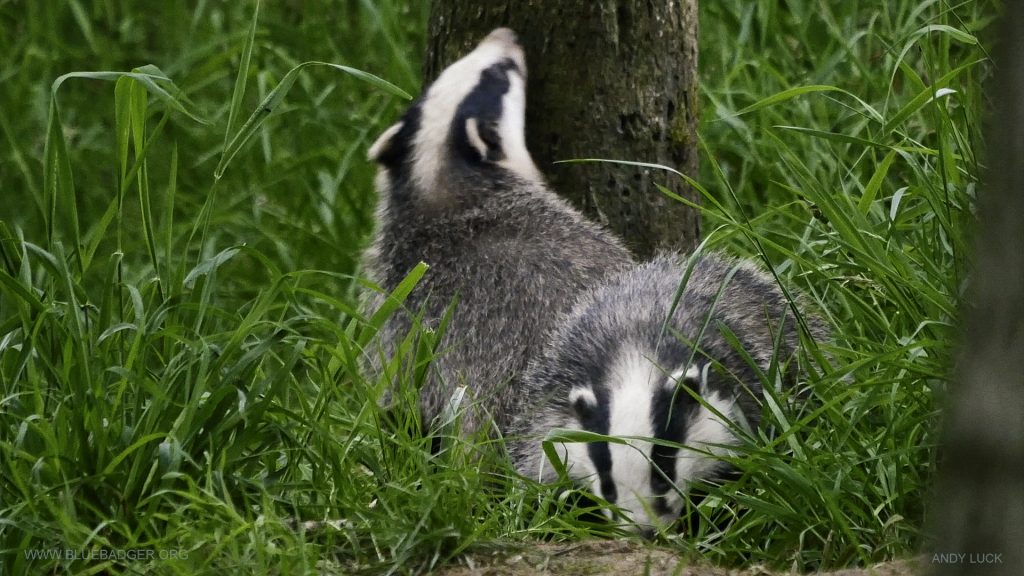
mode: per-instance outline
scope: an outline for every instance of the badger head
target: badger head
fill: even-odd
[[[647,535],[674,522],[681,514],[688,485],[693,481],[716,478],[724,464],[716,457],[730,453],[724,446],[733,445],[737,442],[731,430],[732,422],[742,417],[734,398],[708,384],[710,364],[692,364],[669,375],[638,350],[619,355],[601,381],[573,386],[568,395],[569,410],[574,420],[568,426],[623,439],[625,443],[596,442],[562,444],[562,453],[569,476],[617,508],[634,528]],[[681,446],[658,444],[649,439],[664,440]]]
[[[451,174],[459,174],[463,169],[480,170],[503,168],[529,180],[540,180],[540,175],[526,148],[524,131],[526,70],[524,54],[513,31],[500,27],[490,33],[473,51],[444,70],[398,122],[383,133],[369,149],[369,158],[379,164],[378,187],[383,190],[398,177],[406,180],[422,200],[438,200],[451,190],[448,179]]]

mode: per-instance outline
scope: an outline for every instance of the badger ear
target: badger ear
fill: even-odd
[[[400,132],[404,125],[404,121],[399,121],[386,130],[378,138],[370,147],[368,151],[368,159],[381,164],[388,164],[397,153],[399,148],[396,144],[395,140],[395,136]]]
[[[597,399],[592,389],[588,387],[578,386],[570,390],[568,398],[569,405],[578,419],[583,420],[589,417],[594,411],[597,406]]]
[[[680,369],[672,373],[669,378],[665,381],[665,385],[670,391],[675,389],[678,385],[683,385],[698,393],[703,394],[707,379],[707,370],[711,363],[705,364],[703,371],[699,365],[695,363],[690,365],[684,369]]]
[[[496,123],[487,121],[482,122],[477,118],[471,117],[466,119],[464,126],[467,142],[479,155],[481,161],[496,162],[505,158],[500,134]]]

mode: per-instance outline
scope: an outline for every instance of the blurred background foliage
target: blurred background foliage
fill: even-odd
[[[214,171],[220,156],[240,56],[253,15],[252,2],[111,0],[33,0],[0,2],[0,124],[5,142],[0,157],[0,178],[7,201],[0,203],[0,219],[23,229],[28,238],[41,238],[44,231],[42,196],[43,158],[51,82],[70,71],[125,71],[153,63],[166,73],[193,103],[192,110],[214,125],[205,126],[172,112],[161,137],[154,140],[148,158],[170,158],[173,147],[178,149],[176,221],[183,231],[193,224],[214,182]],[[235,160],[217,186],[208,247],[245,243],[274,258],[285,269],[312,268],[351,273],[371,228],[374,200],[371,165],[365,160],[365,148],[404,105],[399,100],[349,76],[324,68],[306,68],[285,100]],[[302,62],[316,60],[346,65],[376,74],[414,94],[418,92],[428,2],[288,1],[263,2],[241,117],[245,119],[288,70]],[[75,78],[61,86],[58,96],[84,231],[99,220],[118,190],[118,159],[114,129],[114,95],[110,82]],[[168,183],[170,162],[150,162],[150,178],[157,183]],[[126,221],[127,239],[143,243],[138,219]],[[266,280],[234,271],[240,288]],[[153,206],[160,206],[161,186],[154,186]],[[161,114],[160,106],[153,106],[154,124]],[[128,263],[143,253],[126,253]],[[137,213],[137,206],[128,205],[127,214]]]

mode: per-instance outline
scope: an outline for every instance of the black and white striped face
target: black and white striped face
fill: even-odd
[[[460,166],[499,166],[530,180],[540,180],[540,175],[525,146],[526,67],[523,51],[512,30],[499,28],[490,33],[473,51],[444,70],[399,122],[383,133],[369,150],[369,157],[380,165],[378,188],[384,190],[393,178],[403,176],[422,194],[443,194],[445,176],[457,162]]]
[[[728,451],[716,445],[734,445],[735,439],[727,424],[715,412],[732,421],[739,411],[734,399],[711,390],[707,385],[709,365],[698,363],[667,376],[646,357],[637,351],[622,353],[600,383],[572,388],[569,397],[570,408],[580,429],[628,439],[626,444],[604,442],[563,444],[569,476],[586,485],[597,495],[616,506],[640,531],[649,532],[670,524],[681,515],[684,494],[691,480],[712,478],[722,463],[711,454],[723,455]],[[651,443],[650,438],[666,440],[687,446],[683,449]],[[699,394],[707,405],[703,405],[684,388]]]

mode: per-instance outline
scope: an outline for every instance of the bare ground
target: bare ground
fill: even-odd
[[[505,550],[492,553],[475,553],[460,558],[455,564],[435,573],[442,576],[557,576],[629,576],[648,573],[652,576],[790,576],[795,573],[774,571],[757,566],[740,569],[729,569],[689,560],[669,551],[630,541],[592,541],[558,544],[540,544],[527,549]],[[917,576],[923,573],[919,560],[900,560],[880,564],[864,569],[851,569],[816,573],[820,576]]]

